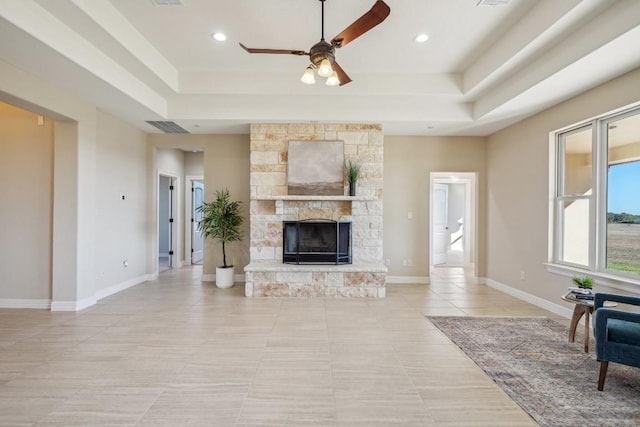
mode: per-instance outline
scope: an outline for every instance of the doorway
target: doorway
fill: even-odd
[[[158,272],[166,271],[174,266],[174,206],[175,202],[174,189],[174,177],[163,175],[159,175],[158,180]]]
[[[204,182],[200,179],[191,180],[191,209],[190,234],[191,238],[190,242],[191,248],[191,264],[201,265],[203,262],[203,247],[204,245],[202,233],[199,229],[198,224],[202,218],[202,213],[198,211],[204,201]]]
[[[430,269],[437,267],[475,267],[476,233],[476,173],[437,172],[431,173],[430,198],[430,240],[429,238]]]

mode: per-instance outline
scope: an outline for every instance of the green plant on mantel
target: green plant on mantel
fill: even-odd
[[[588,276],[574,276],[572,279],[573,283],[577,285],[579,288],[584,289],[592,289],[593,285],[593,278]]]
[[[345,164],[345,178],[349,184],[354,184],[358,181],[359,175],[360,177],[362,167],[361,163],[351,159],[349,159]]]

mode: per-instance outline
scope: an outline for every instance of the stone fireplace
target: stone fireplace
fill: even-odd
[[[251,129],[250,263],[245,269],[245,292],[246,296],[329,297],[384,297],[386,273],[383,258],[382,200],[383,182],[383,138],[380,125],[314,124],[252,124]],[[313,142],[331,140],[344,141],[344,160],[354,159],[362,164],[362,173],[358,183],[357,196],[348,196],[346,185],[342,196],[287,195],[288,144],[290,140]],[[288,224],[311,224],[313,229],[320,222],[328,224],[349,224],[350,234],[348,253],[351,262],[320,261],[312,263],[299,261],[299,246],[295,255],[286,244],[284,231]],[[344,237],[341,245],[337,240],[335,248],[330,249],[332,259],[345,260]],[[306,256],[315,251],[315,242],[302,248]]]

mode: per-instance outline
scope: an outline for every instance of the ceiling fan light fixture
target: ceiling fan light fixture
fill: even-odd
[[[301,79],[302,83],[307,84],[315,84],[315,78],[313,68],[310,66],[308,66],[305,71]]]
[[[326,85],[329,86],[338,86],[340,83],[339,79],[337,75],[336,71],[332,71],[332,72],[328,77],[326,81]]]
[[[390,7],[382,0],[376,0],[371,9],[364,14],[332,39],[330,43],[325,40],[324,33],[324,4],[326,0],[321,0],[321,39],[310,48],[308,52],[303,50],[250,48],[239,42],[239,46],[250,54],[270,54],[287,55],[308,56],[311,64],[311,72],[315,68],[320,76],[327,78],[336,70],[337,79],[331,79],[330,86],[337,80],[340,87],[352,81],[345,71],[335,60],[335,50],[347,45],[384,21],[390,15]],[[316,80],[306,70],[302,80],[305,84],[313,84]]]
[[[326,58],[321,61],[321,62],[318,68],[318,75],[322,76],[323,77],[329,77],[333,71],[332,67],[331,66],[331,62]]]

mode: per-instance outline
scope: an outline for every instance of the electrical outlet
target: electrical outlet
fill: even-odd
[[[410,210],[407,214],[407,218],[409,219],[413,219],[413,212],[411,211]]]
[[[408,259],[407,262],[407,266],[411,267],[413,265],[412,263],[412,259]]]
[[[387,267],[391,265],[391,261],[390,259],[386,259],[385,262],[385,264]]]
[[[521,280],[525,280],[526,276],[525,277],[525,273],[526,272],[522,271],[520,273],[520,278]]]
[[[128,266],[128,260],[124,260],[123,263],[123,267],[127,268]]]
[[[407,266],[407,260],[405,259],[402,260],[402,265],[405,266]]]

